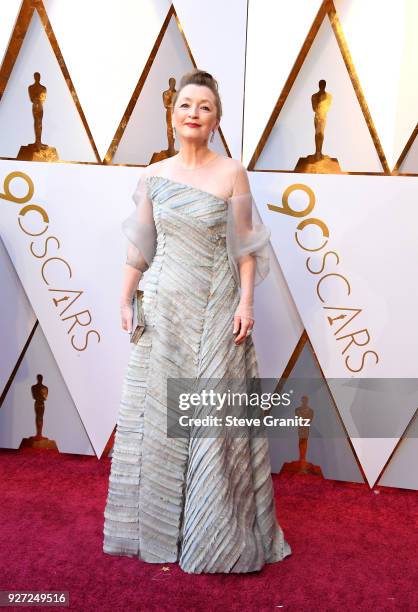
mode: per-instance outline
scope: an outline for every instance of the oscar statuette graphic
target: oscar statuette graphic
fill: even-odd
[[[323,154],[322,151],[327,115],[332,102],[332,95],[325,91],[326,81],[322,79],[319,82],[319,91],[313,94],[311,98],[312,107],[314,112],[315,142],[315,153],[306,157],[299,158],[295,168],[295,172],[316,173],[342,173],[338,160]]]
[[[308,445],[309,429],[313,419],[314,413],[313,409],[308,404],[309,399],[308,396],[301,396],[302,404],[295,409],[295,415],[303,419],[309,419],[309,425],[298,425],[299,451],[299,460],[284,463],[281,472],[305,473],[310,473],[322,476],[322,472],[320,467],[307,462],[306,457]]]
[[[52,440],[50,440],[42,435],[44,411],[45,411],[45,402],[48,396],[48,387],[43,384],[43,378],[42,374],[37,374],[37,383],[31,387],[31,391],[34,402],[34,408],[36,417],[36,435],[28,438],[24,438],[21,443],[20,448],[37,448],[58,450],[56,443]]]
[[[55,161],[59,160],[58,151],[54,148],[42,143],[41,137],[42,131],[43,105],[46,99],[46,94],[47,90],[45,86],[40,83],[40,73],[35,71],[34,76],[35,82],[28,87],[29,97],[32,103],[32,112],[34,119],[35,142],[24,146],[21,146],[17,157],[18,160],[29,161]]]
[[[166,126],[167,134],[168,148],[159,152],[153,154],[149,163],[153,163],[175,155],[177,151],[174,146],[174,142],[175,140],[172,125],[172,102],[174,95],[176,92],[175,86],[176,82],[175,78],[171,77],[169,79],[169,88],[163,92],[163,104],[166,110]]]

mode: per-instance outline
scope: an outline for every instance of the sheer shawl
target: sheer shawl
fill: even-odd
[[[240,161],[216,155],[210,161],[196,169],[187,169],[180,165],[175,156],[150,165],[143,170],[132,197],[137,207],[122,224],[122,228],[128,240],[126,263],[144,272],[150,266],[156,250],[157,235],[153,215],[153,207],[146,180],[147,176],[160,176],[182,184],[191,186],[227,202],[226,246],[231,271],[239,287],[240,285],[239,263],[244,256],[252,255],[256,260],[254,285],[259,284],[267,275],[270,267],[268,246],[271,232],[262,222],[252,195],[247,172]]]
[[[143,172],[139,179],[137,186],[132,196],[135,203],[136,207],[129,217],[124,220],[122,224],[122,229],[125,235],[128,239],[126,263],[142,272],[146,271],[150,265],[155,254],[157,238],[157,234],[153,214],[153,208],[152,201],[148,192],[148,186],[146,180],[146,172]]]
[[[255,258],[254,286],[258,285],[267,275],[270,269],[269,252],[270,229],[262,223],[251,191],[247,173],[243,165],[239,162],[232,190],[232,194],[228,199],[227,224],[227,252],[232,272],[239,286],[240,284],[239,263],[244,256],[251,255]]]

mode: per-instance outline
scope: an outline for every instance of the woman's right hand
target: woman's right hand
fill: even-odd
[[[130,333],[132,331],[133,313],[133,302],[128,302],[124,301],[120,303],[120,310],[122,329]]]

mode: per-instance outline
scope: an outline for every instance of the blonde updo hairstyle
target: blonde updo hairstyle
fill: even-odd
[[[173,108],[183,87],[190,84],[201,85],[208,87],[213,92],[217,108],[217,119],[220,121],[222,114],[222,106],[219,94],[217,81],[211,74],[205,71],[196,68],[185,74],[181,77],[179,88],[175,94],[172,102]]]

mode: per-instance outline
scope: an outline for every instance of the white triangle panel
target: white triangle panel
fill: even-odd
[[[96,453],[100,456],[113,430],[118,414],[123,377],[131,347],[128,336],[121,326],[118,306],[122,287],[123,268],[126,257],[126,239],[121,229],[121,223],[132,211],[134,204],[131,198],[139,177],[139,169],[96,165],[3,161],[0,164],[0,183],[3,184],[10,172],[20,171],[29,176],[34,183],[35,195],[30,202],[42,208],[48,217],[47,226],[38,209],[22,214],[23,205],[9,203],[0,205],[0,230],[3,241],[43,331]],[[21,178],[12,181],[11,191],[17,196],[26,195],[28,187]],[[19,222],[30,233],[44,232],[34,239],[21,230]]]
[[[417,214],[415,202],[416,179],[404,177],[341,176],[253,172],[252,184],[259,202],[259,211],[264,221],[272,230],[271,242],[326,379],[365,379],[364,385],[353,392],[336,384],[332,390],[339,412],[351,438],[358,438],[357,427],[361,423],[361,462],[370,482],[377,477],[396,443],[415,412],[417,403],[417,391],[407,386],[408,381],[418,379],[418,371],[415,356],[418,339],[415,315],[418,305],[418,290],[403,262],[418,260],[414,219]],[[308,204],[307,187],[313,192],[313,209],[300,217],[269,210],[267,202],[283,210],[282,200],[285,190],[293,185],[296,189],[287,200],[294,211],[305,211]],[[296,230],[303,217],[304,222],[315,218],[323,223],[321,232],[317,224],[308,224],[305,229]],[[386,437],[379,441],[374,425],[382,420]],[[398,409],[393,410],[394,400],[391,396],[398,382],[401,393],[394,398]],[[307,251],[296,244],[295,231],[301,245],[318,251]],[[379,395],[387,382],[388,394]],[[349,309],[358,309],[355,319]],[[323,230],[328,232],[328,240],[324,240]],[[369,447],[365,438],[373,436]]]
[[[370,485],[373,486],[415,412],[418,401],[418,381],[405,378],[383,378],[367,379],[352,381],[337,379],[329,380],[330,389],[339,408],[343,421],[356,449],[358,456]]]
[[[34,73],[39,72],[41,76],[40,82],[47,88],[46,99],[43,105],[42,134],[42,142],[56,148],[61,160],[74,161],[97,161],[76,106],[40,20],[37,11],[35,11],[1,101],[0,112],[0,130],[2,134],[0,153],[1,157],[16,157],[21,146],[34,142],[35,138],[32,106],[27,89],[34,81]]]
[[[277,2],[277,0],[250,0],[248,7],[247,43],[245,89],[243,164],[248,165],[277,101],[321,4],[321,0],[294,0],[290,2]]]
[[[162,101],[162,92],[169,88],[169,78],[173,77],[177,80],[174,88],[178,89],[181,76],[193,67],[186,47],[174,17],[172,17],[164,36],[152,66],[113,158],[113,163],[148,165],[154,152],[164,150],[168,148],[166,121],[166,110]],[[213,143],[209,143],[210,148],[225,155],[225,149],[217,131]],[[174,146],[179,147],[178,140]]]
[[[45,402],[43,421],[42,435],[55,442],[60,452],[88,455],[95,455],[80,418],[40,326],[38,324],[33,337],[0,410],[0,447],[18,449],[23,439],[36,435],[36,416],[31,388],[38,383],[37,374],[43,375],[42,384],[48,388],[48,396]]]
[[[326,117],[325,134],[322,153],[338,159],[341,169],[348,172],[383,172],[382,167],[338,45],[328,17],[326,16],[309,51],[259,158],[256,165],[256,169],[270,169],[293,170],[300,158],[315,153],[315,137],[314,114],[310,97],[320,89],[318,83],[323,78],[326,82],[326,91],[332,95],[332,101]]]
[[[213,0],[209,2],[191,2],[187,0],[175,0],[174,6],[188,43],[198,68],[210,72],[218,82],[223,111],[220,126],[232,156],[237,159],[241,159],[242,117],[244,89],[245,55],[247,7],[247,0]]]
[[[418,21],[418,3],[414,0],[401,0],[397,2],[390,0],[335,0],[335,5],[361,85],[390,168],[394,167],[416,124],[417,118],[416,110],[418,106],[418,80],[411,77],[416,71],[416,59],[418,55],[418,40],[416,34],[416,25]]]
[[[398,442],[398,438],[358,438],[360,439],[352,438],[352,442],[360,462],[361,463],[370,487],[374,486],[379,475],[391,453]]]
[[[157,38],[170,6],[169,0],[154,0],[145,2],[134,0],[98,0],[62,2],[58,0],[45,0],[44,4],[53,29],[56,36],[101,158],[104,158]]]
[[[362,326],[369,328],[370,340],[367,348],[378,353],[379,363],[372,357],[365,360],[362,375],[370,377],[418,377],[418,365],[413,357],[418,341],[418,329],[415,323],[415,313],[418,306],[418,285],[412,281],[404,262],[418,260],[418,246],[415,239],[417,210],[416,203],[417,179],[413,177],[328,175],[263,172],[252,172],[252,183],[259,201],[259,211],[264,221],[272,230],[271,241],[295,302],[322,366],[328,376],[337,377],[351,376],[345,362],[348,351],[343,352],[346,343],[336,341],[325,306],[360,308],[361,314],[349,329]],[[317,252],[310,253],[298,246],[295,237],[296,226],[304,219],[317,218],[324,222],[330,234],[325,247]],[[305,217],[286,215],[268,209],[267,202],[283,209],[282,200],[285,190],[292,185],[298,186],[288,198],[295,209],[305,209],[309,201],[306,189],[312,190],[314,197],[314,207]],[[321,268],[325,251],[337,252],[339,263],[334,255],[327,258],[323,273],[339,273],[347,279],[321,286],[324,303],[320,301],[317,291],[317,283],[322,274],[312,274],[307,268],[307,257],[314,271]],[[326,241],[317,225],[310,225],[297,235],[310,248],[321,246]],[[351,359],[352,369],[361,366],[360,350],[356,359]],[[341,311],[341,319],[349,320],[347,313]],[[351,287],[348,295],[347,281]]]
[[[295,416],[294,409],[301,404],[301,395],[308,395],[308,405],[313,409],[313,416],[306,457],[307,461],[320,468],[323,476],[328,479],[355,482],[364,482],[363,478],[341,422],[330,393],[308,343],[307,343],[300,354],[281,392],[292,392],[292,401],[289,406],[280,410],[280,417],[291,418]],[[273,472],[280,472],[285,462],[295,461],[299,459],[299,439],[297,431],[290,429],[288,435],[281,437],[271,437],[269,441]]]

